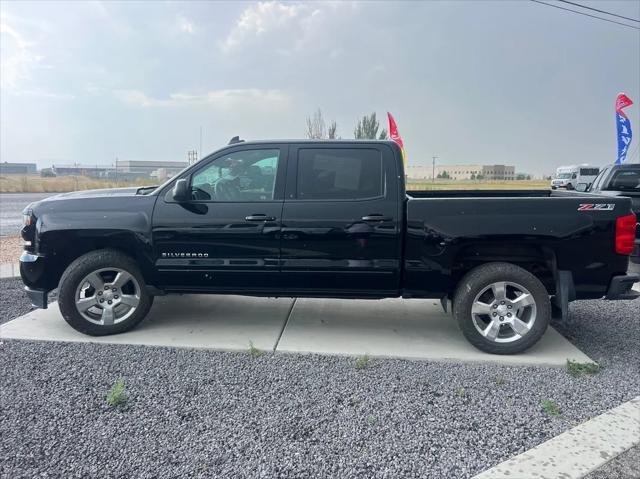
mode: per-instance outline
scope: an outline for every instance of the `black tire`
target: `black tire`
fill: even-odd
[[[58,304],[62,315],[68,324],[78,331],[88,335],[97,336],[116,334],[131,330],[144,319],[152,305],[154,297],[148,294],[143,277],[135,261],[125,254],[116,250],[105,249],[90,252],[74,260],[67,268],[60,279],[58,291]],[[76,292],[82,281],[90,274],[95,271],[110,268],[117,268],[130,274],[137,281],[139,288],[139,302],[132,314],[120,322],[113,324],[95,324],[85,318],[78,310],[76,306]]]
[[[572,184],[570,183],[569,182],[566,186],[566,189],[569,190],[573,190],[574,188]]]
[[[463,334],[472,345],[481,350],[493,354],[514,354],[522,352],[534,345],[545,333],[551,317],[551,305],[548,292],[539,279],[525,269],[510,263],[493,262],[485,264],[474,268],[463,277],[458,286],[454,296],[453,307],[453,314]],[[475,326],[471,309],[477,296],[490,285],[499,282],[508,282],[520,285],[527,289],[535,301],[536,315],[530,330],[518,339],[508,342],[496,342],[485,337]]]

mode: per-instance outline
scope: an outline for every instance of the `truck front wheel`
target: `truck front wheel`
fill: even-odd
[[[551,313],[551,306],[548,292],[540,280],[526,270],[512,263],[486,263],[475,268],[464,276],[455,292],[453,306],[454,315],[464,335],[471,344],[483,351],[494,354],[513,354],[523,352],[537,342],[543,335],[548,325]]]
[[[148,294],[144,280],[134,260],[121,252],[114,250],[100,250],[88,253],[78,258],[70,264],[63,274],[59,284],[58,301],[60,310],[65,320],[76,330],[89,335],[98,336],[121,333],[133,328],[147,315],[154,298]]]

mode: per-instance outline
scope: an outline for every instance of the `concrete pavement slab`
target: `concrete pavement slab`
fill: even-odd
[[[0,279],[20,277],[20,270],[19,263],[2,263],[0,266]]]
[[[136,328],[129,332],[111,336],[93,337],[77,332],[66,323],[60,314],[57,303],[50,304],[48,310],[36,310],[0,326],[0,338],[15,339],[110,343],[234,350],[247,350],[250,340],[257,349],[273,350],[294,300],[286,298],[280,299],[227,296],[185,295],[157,297],[148,317]]]
[[[290,352],[358,355],[469,362],[489,362],[518,365],[540,365],[565,366],[567,358],[583,362],[591,360],[555,331],[550,328],[539,344],[524,354],[511,356],[490,355],[477,350],[465,340],[451,316],[444,314],[438,302],[431,300],[349,300],[317,299],[261,298],[215,295],[171,296],[157,298],[148,318],[132,331],[114,336],[92,337],[76,332],[62,318],[55,302],[46,310],[37,310],[0,326],[0,338],[111,343],[235,350],[247,350],[250,340],[257,349]]]
[[[481,352],[467,342],[451,316],[444,313],[438,301],[411,299],[361,300],[299,299],[295,304],[276,351],[303,352],[349,355],[362,355],[464,362],[485,362],[518,365],[532,365],[565,366],[567,359],[583,362],[591,362],[590,358],[550,327],[540,342],[526,352],[518,355],[493,355]]]

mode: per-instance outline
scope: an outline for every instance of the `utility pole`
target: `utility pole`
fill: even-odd
[[[437,158],[438,158],[437,156],[433,156],[432,159],[432,182],[435,183],[435,163]]]

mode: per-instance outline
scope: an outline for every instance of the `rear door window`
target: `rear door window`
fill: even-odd
[[[349,200],[373,198],[382,196],[384,192],[384,181],[381,152],[375,149],[357,148],[303,148],[298,151],[297,192],[298,199],[309,200]]]

